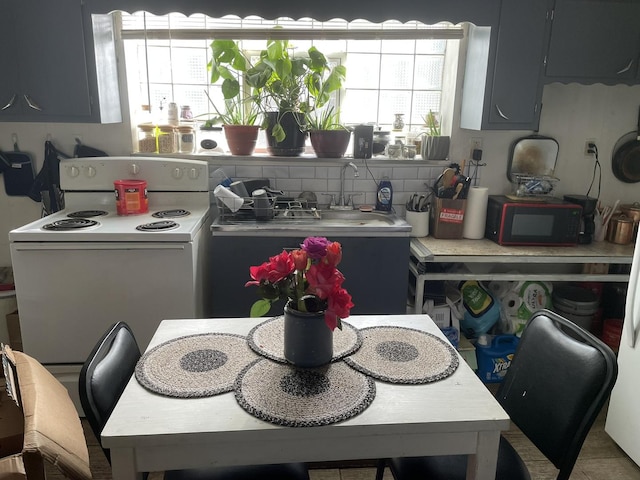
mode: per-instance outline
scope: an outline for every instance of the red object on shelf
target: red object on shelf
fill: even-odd
[[[0,291],[4,291],[15,290],[15,285],[13,284],[0,284]]]

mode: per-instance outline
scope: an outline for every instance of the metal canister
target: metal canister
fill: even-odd
[[[624,245],[631,243],[633,239],[634,221],[622,213],[611,218],[609,223],[607,235],[607,240],[612,243]]]
[[[631,204],[626,204],[620,205],[620,209],[622,213],[629,217],[633,220],[634,224],[633,241],[637,238],[640,222],[640,202],[635,202]]]

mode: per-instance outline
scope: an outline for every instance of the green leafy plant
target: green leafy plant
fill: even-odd
[[[307,115],[306,118],[307,126],[308,130],[348,130],[340,121],[340,115],[338,110],[335,110],[333,106],[332,106],[319,111],[317,110],[311,114]]]
[[[214,40],[211,44],[212,58],[208,66],[211,72],[211,83],[222,79],[221,87],[224,99],[236,98],[241,92],[240,77],[250,90],[250,98],[262,112],[278,111],[277,122],[272,127],[272,136],[280,143],[287,136],[280,122],[285,113],[301,113],[305,119],[314,111],[323,107],[331,99],[331,94],[341,88],[346,75],[346,68],[341,65],[331,67],[324,54],[313,46],[307,50],[307,56],[293,56],[293,48],[288,40],[269,39],[266,48],[259,53],[257,60],[254,65],[240,48],[237,42],[230,40]]]
[[[224,100],[225,109],[221,112],[212,101],[207,92],[205,92],[208,98],[210,104],[216,113],[215,115],[207,114],[210,118],[205,122],[205,126],[209,127],[216,124],[233,125],[256,125],[260,112],[259,106],[254,102],[252,98],[240,98],[240,96],[235,97]]]
[[[439,115],[429,110],[429,113],[423,117],[424,123],[427,127],[429,136],[441,136],[441,128],[439,120]]]

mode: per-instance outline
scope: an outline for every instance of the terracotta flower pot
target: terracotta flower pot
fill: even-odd
[[[316,130],[310,132],[310,137],[311,143],[318,158],[341,158],[346,151],[351,137],[351,131],[341,129],[339,130]]]
[[[245,125],[224,125],[224,131],[229,149],[232,155],[252,155],[256,146],[259,130],[259,126]]]
[[[298,367],[305,368],[312,368],[330,363],[333,356],[333,333],[325,322],[324,312],[301,312],[292,308],[287,304],[284,308],[284,356],[289,362]]]

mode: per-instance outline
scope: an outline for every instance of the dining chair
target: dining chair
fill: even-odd
[[[136,339],[131,329],[126,323],[121,321],[112,325],[95,346],[81,369],[79,383],[80,400],[87,419],[96,438],[101,442],[101,432],[129,380],[134,373],[136,365],[141,355]],[[258,480],[262,479],[309,480],[308,467],[303,463],[282,464],[179,470],[166,471],[164,476],[165,480]],[[103,451],[110,463],[110,451],[102,446]]]
[[[539,310],[532,315],[523,333],[511,364],[495,396],[513,422],[553,465],[558,469],[557,480],[568,480],[586,436],[608,397],[617,377],[617,364],[615,355],[607,345],[569,320],[549,310]],[[395,480],[426,479],[442,479],[453,480],[466,478],[467,455],[450,456],[413,457],[385,459],[378,462],[377,480],[381,480],[385,465],[389,466]],[[507,440],[500,437],[496,480],[530,480],[530,474],[523,460]]]

